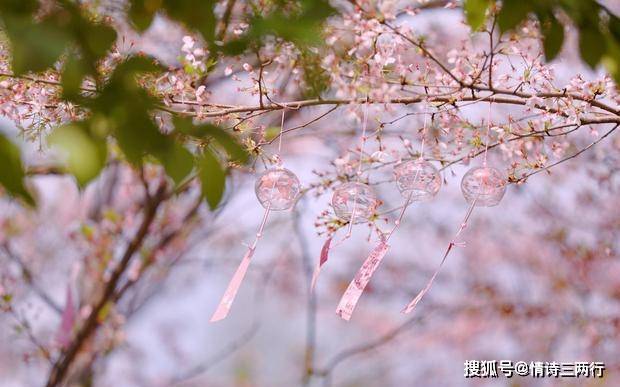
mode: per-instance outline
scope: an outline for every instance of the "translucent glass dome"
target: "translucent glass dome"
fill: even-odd
[[[349,182],[337,187],[334,192],[332,199],[332,205],[337,216],[343,220],[350,221],[353,215],[352,223],[358,223],[368,221],[374,213],[378,203],[376,196],[372,188],[365,184],[354,182]]]
[[[255,186],[255,192],[258,199],[262,206],[271,210],[285,210],[293,207],[299,195],[301,187],[300,183],[296,175],[288,169],[282,168],[273,168],[265,171],[258,177]]]
[[[429,162],[421,159],[402,162],[394,167],[394,176],[397,186],[403,197],[408,198],[412,201],[423,201],[432,199],[438,192],[442,184],[441,177],[437,169]]]
[[[476,167],[469,170],[464,176],[461,183],[461,190],[467,202],[471,204],[475,201],[475,206],[490,207],[498,205],[505,194],[506,188],[506,180],[500,171],[492,167]]]

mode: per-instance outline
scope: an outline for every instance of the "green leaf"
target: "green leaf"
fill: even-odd
[[[128,14],[134,26],[140,31],[144,31],[150,26],[155,15],[160,10],[165,11],[169,17],[183,24],[190,29],[198,30],[210,47],[213,45],[215,34],[216,21],[214,10],[217,1],[213,0],[131,0]]]
[[[84,62],[74,55],[70,55],[67,59],[64,65],[61,78],[63,93],[63,98],[73,101],[77,101],[80,97],[81,85],[87,71]]]
[[[620,84],[620,42],[615,40],[611,37],[608,37],[607,44],[607,52],[603,58],[602,57],[602,62],[605,66],[610,75],[612,76],[617,84]]]
[[[275,139],[280,133],[280,127],[274,126],[270,126],[265,129],[264,134],[264,140],[267,141],[271,141]]]
[[[541,30],[543,34],[543,45],[547,61],[553,60],[559,53],[563,44],[564,38],[564,29],[563,27],[552,13],[548,13],[547,15],[539,15],[539,19],[541,23]]]
[[[30,205],[34,205],[35,203],[33,198],[27,190],[23,181],[25,177],[25,174],[21,159],[20,149],[3,135],[4,134],[0,133],[0,183],[10,194],[21,198]]]
[[[50,135],[49,140],[50,144],[60,150],[64,155],[67,169],[76,179],[80,187],[84,187],[92,180],[98,176],[105,164],[107,155],[107,146],[105,140],[92,134],[89,128],[89,121],[83,121],[83,122],[71,124],[59,127]]]
[[[30,16],[18,17],[11,15],[2,15],[6,32],[11,42],[11,46],[12,70],[17,76],[29,72],[40,72],[52,66],[58,59],[65,49],[70,40],[66,32],[59,28],[53,21],[47,20],[37,23],[33,23]]]
[[[118,65],[113,72],[110,83],[119,81],[124,82],[130,82],[137,85],[135,76],[139,74],[150,73],[154,73],[160,71],[165,70],[162,66],[155,62],[153,59],[142,56],[133,56]]]
[[[609,14],[609,20],[608,27],[611,34],[616,43],[620,43],[620,18],[612,14]]]
[[[465,0],[464,5],[463,5],[466,17],[468,23],[474,31],[479,30],[482,26],[486,18],[486,12],[490,4],[490,0]]]
[[[172,120],[177,131],[190,136],[204,139],[210,137],[214,139],[218,144],[224,148],[232,160],[243,163],[247,162],[249,155],[241,145],[233,137],[220,127],[206,123],[207,124],[194,125],[191,119],[177,116]]]
[[[214,8],[217,2],[213,0],[202,0],[198,1],[192,0],[164,0],[164,5],[167,15],[176,20],[185,24],[188,28],[198,30],[202,35],[206,42],[211,46],[214,40],[216,23]]]
[[[169,149],[171,139],[166,137],[153,122],[142,105],[138,104],[130,104],[123,107],[118,107],[113,114],[112,119],[114,123],[114,129],[113,133],[116,138],[121,149],[130,163],[141,166],[143,157],[149,154],[163,158]],[[131,110],[135,105],[135,111]]]
[[[199,178],[201,182],[202,192],[203,197],[205,197],[209,206],[212,210],[215,209],[222,199],[225,188],[226,179],[226,175],[218,159],[207,149],[198,160],[199,174]]]
[[[321,67],[322,60],[321,56],[310,51],[302,48],[300,58],[300,63],[303,69],[305,87],[304,90],[304,97],[309,98],[319,98],[324,91],[328,90],[329,86],[330,77],[327,71]]]
[[[0,2],[0,14],[11,14],[21,16],[32,16],[36,12],[39,7],[39,2],[36,0],[4,0]]]
[[[592,68],[595,68],[600,61],[606,50],[605,38],[599,30],[597,26],[588,25],[581,28],[579,34],[579,47],[582,59]]]
[[[164,167],[168,176],[172,178],[177,185],[187,176],[191,173],[194,165],[194,159],[191,153],[180,144],[176,143],[171,143],[170,149],[161,153],[160,155],[156,155]]]
[[[236,56],[242,54],[248,47],[251,43],[251,39],[246,36],[226,43],[221,47],[221,51],[225,54],[231,56]]]
[[[262,39],[266,36],[277,36],[283,39],[294,43],[299,47],[311,45],[319,45],[323,43],[321,27],[326,18],[334,14],[336,10],[325,0],[301,0],[297,11],[291,11],[285,8],[286,2],[278,2],[278,6],[275,11],[267,15],[258,14],[249,21],[250,28],[246,34],[238,39],[227,43],[220,50],[229,55],[236,55],[241,53],[250,46],[260,45]]]
[[[500,28],[500,31],[505,32],[518,26],[522,21],[526,19],[528,15],[533,9],[532,5],[526,0],[504,0],[498,16],[498,24]]]
[[[162,0],[131,0],[128,15],[130,19],[136,28],[141,32],[145,31],[151,24],[156,12],[160,8]]]
[[[104,57],[108,53],[112,46],[116,41],[117,36],[116,32],[112,27],[102,24],[82,23],[79,30],[80,35],[83,39],[81,49],[82,47],[83,52],[88,52],[89,56],[91,56],[93,60],[98,60]]]

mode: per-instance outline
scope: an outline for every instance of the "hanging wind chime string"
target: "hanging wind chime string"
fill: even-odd
[[[362,169],[363,157],[365,149],[365,145],[367,141],[366,132],[367,134],[367,127],[368,113],[369,107],[368,96],[365,98],[367,99],[364,110],[363,116],[362,129],[362,133],[360,145],[360,151],[357,169],[356,174],[356,182],[359,183],[361,182]],[[352,236],[352,229],[357,211],[358,199],[359,191],[355,191],[353,202],[353,206],[346,235],[332,247],[336,247],[341,244]]]
[[[470,203],[465,216],[461,222],[458,230],[449,243],[447,248],[441,260],[439,265],[425,286],[401,312],[405,314],[412,312],[418,304],[430,289],[450,253],[454,247],[464,247],[466,242],[458,242],[458,239],[467,226],[474,209],[482,193],[480,190]],[[489,106],[488,110],[486,136],[485,141],[485,149],[483,159],[484,169],[487,165],[487,159],[488,147],[491,124],[491,101],[489,101]]]
[[[226,318],[246,274],[250,263],[256,249],[257,244],[262,237],[266,222],[271,210],[271,204],[268,204],[264,211],[260,225],[253,242],[248,248],[242,260],[229,283],[226,290],[209,322],[215,322]],[[286,108],[283,108],[281,122],[281,127],[279,135],[278,150],[276,155],[279,168],[282,164],[280,155],[282,146],[284,119]],[[275,189],[277,180],[274,180],[271,189]]]
[[[487,167],[487,157],[489,146],[489,138],[491,126],[491,109],[492,103],[490,99],[489,101],[488,107],[487,124],[487,128],[485,138],[485,149],[483,157],[483,166]]]
[[[389,232],[386,237],[386,243],[390,238],[391,236],[396,230],[400,225],[406,211],[411,202],[413,191],[411,191],[408,195],[404,205],[403,206],[397,219],[394,223],[393,228]],[[419,160],[422,161],[424,160],[425,143],[427,127],[427,120],[428,116],[424,113],[423,128],[422,135],[422,139],[419,152]],[[419,176],[421,170],[419,168],[414,176],[412,185],[416,183]],[[428,110],[428,104],[425,100],[425,104],[424,111],[426,113]]]
[[[426,285],[415,297],[402,311],[402,313],[410,313],[416,307],[419,302],[430,289],[436,277],[439,273],[442,267],[453,247],[464,247],[464,243],[456,241],[458,238],[465,228],[466,228],[468,220],[472,213],[477,200],[474,200],[469,207],[465,216],[463,220],[460,225],[459,229],[450,242],[446,250],[438,267],[435,271],[431,278]]]
[[[379,242],[364,262],[349,285],[342,297],[336,310],[337,315],[348,321],[351,317],[354,310],[364,290],[374,273],[389,250],[389,246],[388,241],[401,223],[405,213],[411,201],[414,191],[410,190],[404,204],[394,225],[388,233],[379,236]],[[419,153],[420,155],[419,160],[423,160],[427,122],[427,116],[425,115],[422,135],[422,139]],[[414,185],[417,183],[421,169],[417,169],[411,184]]]

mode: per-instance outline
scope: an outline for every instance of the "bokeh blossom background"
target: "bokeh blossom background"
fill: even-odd
[[[68,385],[121,386],[460,386],[619,385],[620,379],[620,138],[613,131],[620,99],[615,83],[602,67],[592,71],[579,57],[575,32],[567,28],[565,44],[556,60],[546,64],[535,24],[528,22],[498,44],[493,70],[497,89],[512,89],[521,84],[524,104],[487,103],[481,93],[455,110],[428,95],[452,95],[461,104],[473,91],[460,88],[430,60],[370,13],[340,2],[339,15],[325,24],[325,47],[319,65],[328,72],[327,99],[368,98],[376,102],[285,109],[281,159],[299,178],[305,190],[293,210],[272,213],[228,319],[215,323],[208,322],[227,284],[259,226],[263,212],[254,194],[254,176],[274,162],[282,111],[274,109],[255,116],[215,117],[217,123],[234,124],[245,141],[261,147],[253,162],[231,171],[222,203],[212,212],[204,203],[194,208],[199,185],[162,204],[143,246],[125,273],[128,289],[106,313],[95,337],[88,340],[76,359]],[[0,317],[0,386],[44,386],[54,356],[73,330],[61,326],[70,294],[77,321],[88,316],[91,300],[111,274],[109,263],[118,259],[139,227],[145,188],[154,193],[163,170],[149,163],[139,172],[120,159],[109,161],[99,177],[80,190],[71,176],[54,173],[32,174],[27,184],[37,195],[37,209],[28,209],[5,196],[0,203],[0,293],[5,299]],[[223,108],[303,99],[304,72],[293,63],[300,56],[295,46],[269,40],[258,54],[226,58],[213,65],[202,40],[160,14],[142,35],[121,16],[125,2],[110,1],[92,7],[109,16],[120,35],[108,63],[135,52],[153,55],[170,68],[157,82],[170,106],[209,120],[209,102]],[[360,1],[362,10],[377,9],[405,36],[422,36],[456,78],[472,80],[480,69],[487,77],[488,35],[471,33],[459,2]],[[56,106],[55,85],[0,77],[2,132],[22,141],[25,163],[35,171],[62,157],[45,142],[46,130],[80,115],[73,106]],[[392,164],[418,151],[422,135],[426,135],[427,157],[442,170],[443,187],[432,201],[412,204],[390,242],[390,250],[369,283],[349,323],[334,313],[343,291],[377,241],[377,229],[388,230],[404,201],[392,180]],[[353,226],[351,237],[331,250],[314,292],[309,291],[312,274],[327,236],[338,229],[334,240],[342,238],[348,229],[334,220],[329,202],[335,185],[352,177],[358,166],[361,122],[367,108],[369,136],[363,158],[364,177],[382,201],[376,221]],[[482,164],[479,152],[489,139],[489,162],[512,178],[504,198],[497,207],[476,209],[430,291],[411,315],[399,313],[434,272],[468,208],[460,189],[460,179],[470,167]],[[607,365],[604,379],[463,378],[465,360],[600,361]],[[539,97],[535,93],[558,89],[582,96],[584,100]],[[232,20],[228,34],[240,35],[250,27],[241,17]],[[201,86],[195,75],[215,65],[214,81]],[[546,129],[568,123],[576,130],[555,136]],[[392,104],[389,99],[419,97],[422,103]],[[586,101],[598,100],[617,112],[601,111]],[[164,131],[170,118],[156,112]],[[170,232],[175,236],[164,246],[159,241]],[[586,115],[597,122],[577,126]],[[0,65],[9,74],[6,51]],[[619,3],[607,1],[617,16]],[[441,85],[428,89],[415,83]],[[562,161],[550,170],[541,168]]]

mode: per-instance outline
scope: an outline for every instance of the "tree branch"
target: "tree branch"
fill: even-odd
[[[58,314],[62,314],[62,308],[42,289],[38,285],[35,280],[31,271],[21,257],[14,252],[6,240],[1,246],[8,258],[15,262],[20,268],[22,272],[22,276],[27,284],[28,284],[37,296],[48,306],[52,309]]]
[[[148,232],[150,226],[154,220],[159,206],[165,198],[166,184],[162,182],[152,200],[146,201],[143,218],[141,225],[133,239],[127,247],[121,259],[112,273],[109,280],[106,284],[101,295],[96,303],[93,305],[92,310],[75,335],[69,347],[61,352],[57,360],[51,370],[46,386],[53,387],[60,385],[65,379],[69,369],[82,347],[95,331],[99,324],[100,313],[111,300],[113,296],[117,284],[126,270],[135,252],[139,250]]]
[[[528,178],[543,171],[547,171],[552,168],[560,164],[577,157],[591,148],[596,145],[610,135],[620,126],[620,124],[616,124],[616,125],[596,140],[572,155],[566,157],[540,169],[534,171],[518,179],[516,182],[523,182]]]

